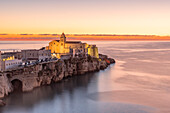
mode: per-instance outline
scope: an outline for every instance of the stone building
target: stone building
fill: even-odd
[[[1,70],[3,71],[7,71],[9,69],[16,68],[20,65],[22,64],[22,60],[20,59],[13,59],[11,60],[6,60],[2,61],[1,66]]]
[[[49,46],[46,47],[47,50],[51,50],[52,56],[53,57],[61,58],[59,57],[62,55],[72,54],[74,53],[75,55],[75,52],[78,53],[88,54],[89,53],[89,55],[93,56],[98,58],[98,49],[96,46],[94,50],[90,45],[86,44],[88,43],[83,43],[80,41],[66,41],[66,37],[64,33],[63,32],[60,38],[60,40],[54,40],[49,43]],[[95,54],[90,54],[92,53],[97,53]],[[90,52],[88,52],[89,50]],[[95,52],[92,52],[93,51]],[[97,56],[94,56],[95,55]]]
[[[36,50],[36,49],[22,50],[21,52],[22,56],[22,60],[25,61],[34,61],[41,60],[50,59],[51,57],[51,51],[49,50],[45,50],[45,48],[41,48],[43,49]]]
[[[22,60],[20,59],[15,59],[15,57],[11,54],[12,55],[8,54],[2,53],[4,54],[0,54],[1,63],[0,64],[1,64],[0,68],[1,66],[1,71],[6,71],[6,70],[14,68],[21,64],[22,64]]]
[[[9,57],[14,56],[15,59],[22,59],[22,57],[21,52],[17,52],[19,51],[15,52],[6,52],[2,54],[4,57]]]
[[[99,58],[98,49],[96,46],[97,45],[89,45],[88,50],[88,54],[91,56],[96,56],[94,57]]]

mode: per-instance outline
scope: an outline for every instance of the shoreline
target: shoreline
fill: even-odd
[[[22,92],[28,92],[33,90],[34,88],[43,86],[44,85],[49,85],[52,83],[54,83],[62,80],[65,78],[78,75],[82,75],[86,73],[103,70],[107,68],[110,64],[114,64],[115,62],[115,60],[111,58],[109,58],[105,55],[101,55],[100,53],[100,59],[95,58],[91,57],[71,58],[63,60],[59,60],[50,62],[46,62],[31,66],[25,67],[21,69],[17,69],[1,73],[0,74],[1,75],[0,78],[1,82],[0,83],[0,87],[2,90],[0,94],[0,106],[4,106],[5,104],[6,103],[2,101],[4,97],[8,96],[8,95],[14,91],[19,89],[21,87]],[[21,85],[16,87],[16,83]]]

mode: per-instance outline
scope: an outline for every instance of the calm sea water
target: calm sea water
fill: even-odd
[[[39,88],[35,88],[32,92],[26,93],[13,93],[8,96],[5,100],[7,104],[5,107],[0,108],[0,112],[5,113],[170,113],[170,46],[170,42],[148,41],[98,41],[94,42],[92,41],[87,43],[96,44],[99,48],[99,52],[108,55],[108,56],[116,59],[117,63],[114,65],[109,66],[106,70],[102,71],[74,77],[65,79],[62,81],[48,86],[44,86]],[[11,42],[5,41],[0,43],[0,49],[3,51],[10,51],[15,50],[35,48],[37,49],[42,47],[48,45],[48,41],[30,42],[21,42],[23,41]]]

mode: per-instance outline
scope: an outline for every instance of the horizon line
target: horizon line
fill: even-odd
[[[160,37],[165,36],[170,36],[170,35],[161,35],[147,34],[112,34],[108,33],[104,34],[100,34],[96,33],[97,34],[93,33],[83,33],[85,34],[81,33],[72,33],[74,34],[70,33],[65,33],[65,35],[90,35],[94,36],[92,35],[97,36],[162,36]],[[12,33],[0,33],[0,35],[61,35],[61,33],[14,33],[16,34]]]

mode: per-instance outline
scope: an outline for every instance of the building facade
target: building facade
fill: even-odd
[[[28,50],[22,50],[21,52],[22,56],[22,60],[25,61],[34,61],[41,60],[50,59],[51,57],[51,51],[49,50],[42,49],[38,50],[34,49],[30,49]]]
[[[15,59],[15,58],[12,53],[11,55],[7,53],[8,54],[5,53],[1,54],[0,52],[0,54],[1,64],[0,62],[1,66],[0,64],[1,71],[5,71],[9,69],[16,68],[18,66],[22,64],[22,60],[20,59]]]
[[[64,55],[73,54],[74,57],[74,54],[80,53],[78,54],[84,53],[82,54],[86,54],[90,53],[88,54],[92,56],[95,57],[99,58],[98,57],[97,52],[98,54],[98,49],[96,46],[94,50],[90,45],[86,44],[88,43],[83,43],[80,41],[66,41],[66,37],[64,33],[63,32],[60,38],[60,40],[54,40],[49,43],[49,46],[46,47],[46,50],[51,50],[52,56],[53,57],[61,58],[60,57],[60,56],[66,54]],[[93,56],[94,54],[90,54],[92,53],[97,53],[95,54],[97,56]],[[89,49],[89,51],[93,51],[95,52],[88,52]]]
[[[14,56],[15,59],[22,59],[22,57],[21,52],[6,52],[2,54],[3,56],[7,58],[8,57]]]
[[[7,71],[9,69],[15,68],[22,64],[22,60],[20,59],[15,59],[11,60],[6,60],[2,61],[1,66],[1,70],[3,71]]]
[[[88,50],[88,55],[92,56],[96,56],[94,57],[99,58],[98,49],[96,46],[97,45],[89,45]]]

